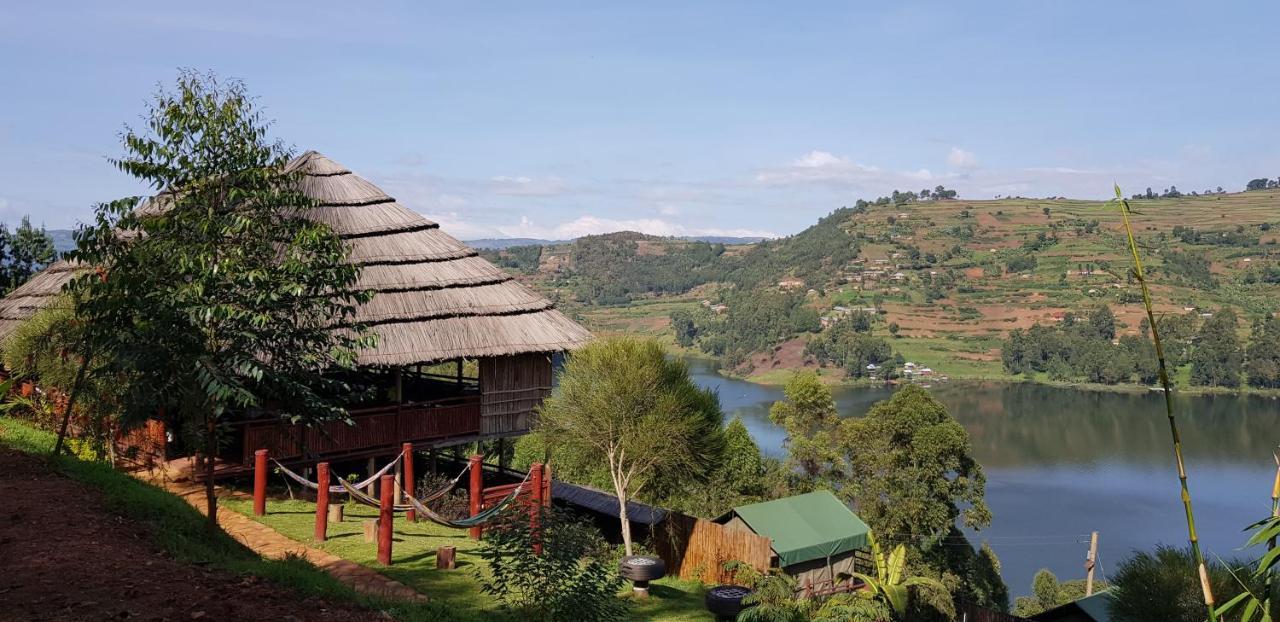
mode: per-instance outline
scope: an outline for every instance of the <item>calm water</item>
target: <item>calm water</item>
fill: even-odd
[[[1149,548],[1158,543],[1185,544],[1186,534],[1162,397],[1157,394],[1113,394],[1029,385],[992,383],[935,385],[932,392],[969,431],[975,455],[988,475],[986,498],[994,516],[991,527],[970,535],[974,542],[989,541],[1002,561],[1004,576],[1013,594],[1029,594],[1032,575],[1043,566],[1063,578],[1082,578],[1089,531],[1100,531],[1100,569],[1105,575],[1134,548]],[[1280,441],[1280,401],[1254,397],[1179,397],[1177,405],[1198,528],[1207,555],[1235,556],[1243,540],[1241,528],[1267,515],[1274,466],[1272,451]],[[764,452],[780,457],[784,434],[768,420],[768,407],[783,396],[779,387],[766,387],[718,376],[711,361],[690,360],[697,383],[717,390],[727,416],[740,415]],[[871,404],[891,396],[891,389],[838,389],[835,395],[842,416],[862,416]]]

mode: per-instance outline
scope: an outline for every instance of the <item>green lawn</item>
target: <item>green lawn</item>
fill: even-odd
[[[345,521],[330,525],[326,543],[313,541],[314,505],[310,500],[273,500],[268,503],[268,514],[257,519],[288,537],[372,568],[425,594],[435,603],[441,605],[459,620],[498,620],[512,619],[500,613],[497,603],[481,592],[476,573],[484,571],[484,563],[477,553],[478,543],[468,538],[465,531],[451,529],[426,521],[410,524],[397,515],[394,532],[392,567],[383,567],[376,562],[376,544],[364,542],[361,521],[377,517],[377,509],[349,503],[345,507]],[[699,584],[667,578],[653,584],[650,599],[635,602],[631,617],[635,620],[657,620],[677,622],[714,619],[703,607],[703,591]],[[457,569],[452,571],[436,570],[435,550],[445,544],[457,547]],[[251,499],[225,498],[223,506],[252,517]]]

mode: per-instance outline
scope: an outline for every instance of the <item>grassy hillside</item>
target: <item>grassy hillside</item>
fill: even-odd
[[[593,328],[671,336],[668,317],[675,308],[697,311],[708,302],[727,302],[735,291],[790,291],[826,318],[839,318],[850,309],[877,308],[876,334],[886,335],[890,323],[899,327],[894,349],[910,359],[956,377],[1001,377],[1000,342],[1012,329],[1057,322],[1067,313],[1106,304],[1116,312],[1119,334],[1137,334],[1142,316],[1137,287],[1131,282],[1120,216],[1114,206],[1098,201],[1017,198],[986,201],[952,200],[862,205],[839,210],[795,236],[756,244],[719,247],[631,235],[601,236],[543,249],[530,281],[569,302]],[[1139,240],[1149,260],[1157,311],[1163,315],[1200,314],[1228,307],[1238,312],[1240,336],[1246,336],[1250,322],[1280,309],[1278,253],[1280,190],[1132,201]],[[610,284],[611,293],[603,300],[582,283]]]

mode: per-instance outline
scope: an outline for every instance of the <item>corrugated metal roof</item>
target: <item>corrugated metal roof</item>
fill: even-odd
[[[553,500],[583,508],[597,513],[619,518],[619,506],[617,497],[612,494],[584,486],[566,483],[561,481],[552,481],[552,496]],[[628,519],[632,522],[651,525],[661,522],[666,516],[667,510],[654,506],[628,500],[627,507]]]

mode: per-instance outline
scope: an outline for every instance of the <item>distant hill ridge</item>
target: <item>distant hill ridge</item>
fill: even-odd
[[[672,240],[706,242],[707,243],[732,245],[757,243],[768,238],[760,237],[714,236],[676,236],[672,237],[651,235],[633,231],[621,231],[583,237],[603,237],[619,240],[646,240],[659,241]],[[575,238],[564,240],[553,240],[530,238],[483,238],[485,239],[464,240],[464,243],[474,248],[489,250],[503,250],[517,246],[554,246],[568,244],[582,238]]]

